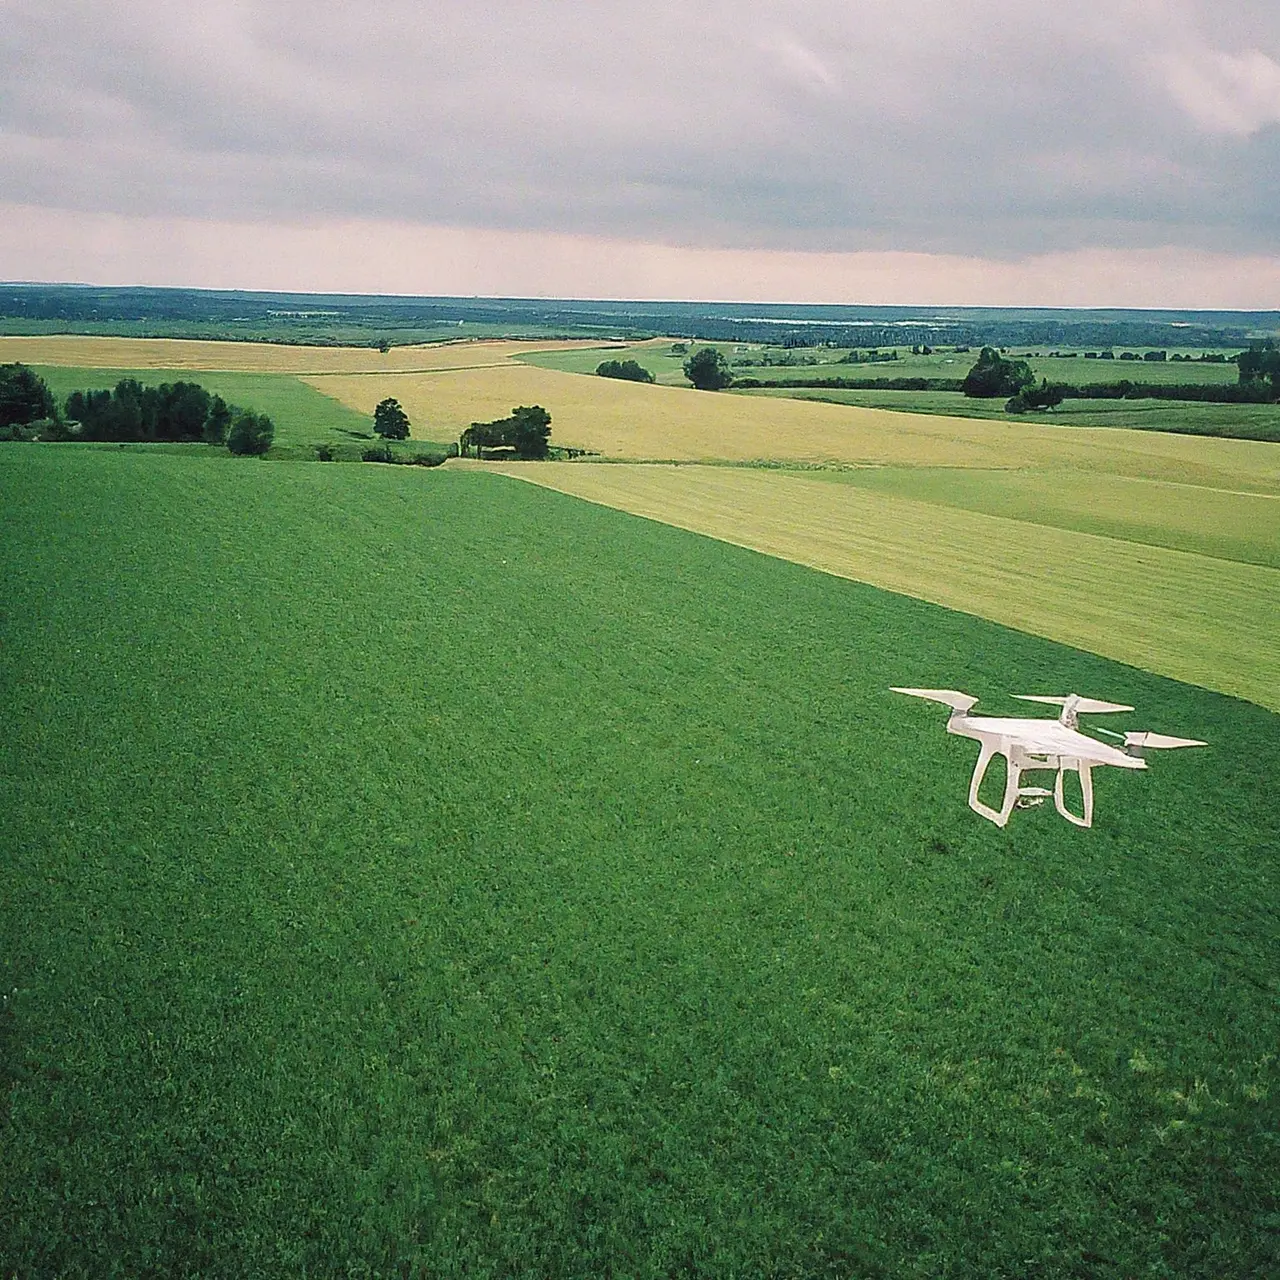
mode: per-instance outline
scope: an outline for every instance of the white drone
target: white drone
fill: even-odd
[[[967,715],[978,699],[958,691],[893,687],[893,691],[942,703],[952,708],[946,732],[975,739],[981,746],[970,785],[967,803],[976,813],[1004,828],[1014,808],[1041,804],[1051,794],[1059,814],[1079,827],[1091,827],[1093,811],[1092,768],[1107,765],[1139,770],[1149,767],[1139,754],[1142,750],[1205,746],[1204,742],[1147,732],[1106,733],[1121,741],[1123,749],[1105,744],[1079,731],[1077,715],[1133,711],[1132,707],[1072,695],[1068,696],[1017,695],[1021,700],[1058,705],[1063,709],[1057,719],[1004,718]],[[979,800],[979,789],[993,755],[1003,755],[1007,762],[1005,792],[999,811]],[[1083,806],[1082,814],[1071,813],[1064,800],[1064,773],[1075,770],[1079,777]],[[1057,771],[1053,789],[1021,785],[1021,773],[1036,770]]]

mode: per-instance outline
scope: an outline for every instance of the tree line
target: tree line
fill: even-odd
[[[60,410],[46,382],[23,364],[0,365],[0,428],[11,438],[36,434],[44,441],[153,442],[202,442],[225,446],[235,454],[258,455],[266,453],[274,438],[274,425],[268,416],[231,404],[195,383],[182,381],[148,386],[133,378],[121,379],[113,389],[73,390]]]
[[[650,384],[656,382],[653,374],[632,358],[624,361],[608,360],[600,363],[595,371],[598,376]]]
[[[544,459],[548,456],[551,416],[541,405],[515,407],[509,417],[488,422],[475,422],[463,432],[459,442],[459,455],[467,458],[474,447],[476,458],[484,458],[483,449],[512,449],[515,457],[523,460]]]
[[[1023,359],[1005,357],[991,347],[984,348],[964,379],[916,377],[888,378],[831,377],[790,380],[742,378],[732,380],[734,389],[808,389],[959,392],[971,398],[1007,398],[1010,411],[1053,408],[1067,399],[1147,399],[1220,404],[1265,404],[1280,401],[1280,352],[1270,340],[1230,358],[1239,366],[1237,383],[1153,383],[1127,379],[1083,384],[1040,382],[1038,386],[1029,364]]]

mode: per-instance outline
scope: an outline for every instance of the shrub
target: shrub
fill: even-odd
[[[363,451],[361,457],[363,462],[382,463],[396,463],[397,457],[386,443],[369,447]]]
[[[624,361],[608,360],[598,365],[595,372],[599,376],[645,383],[655,383],[655,376],[633,359]]]
[[[19,363],[0,365],[0,426],[7,427],[27,424],[56,416],[56,406],[52,395],[46,383],[28,367]]]
[[[1024,360],[1007,360],[990,347],[984,347],[975,363],[963,381],[962,390],[965,395],[974,398],[988,398],[1017,396],[1024,388],[1033,385],[1034,379],[1029,366]]]
[[[274,436],[274,425],[268,416],[251,412],[242,412],[233,422],[228,433],[226,442],[228,450],[233,454],[239,456],[262,456],[270,449]]]
[[[1005,411],[1013,413],[1029,411],[1043,411],[1054,408],[1061,404],[1065,396],[1066,388],[1062,386],[1049,384],[1043,379],[1039,387],[1031,385],[1024,388],[1007,402]]]
[[[316,456],[318,461],[325,462],[333,461],[334,456],[332,448],[326,444],[320,444],[316,446]]]

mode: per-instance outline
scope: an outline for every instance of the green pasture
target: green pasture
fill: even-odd
[[[160,371],[153,369],[89,369],[43,365],[33,366],[50,387],[61,405],[72,391],[114,387],[122,378],[134,378],[146,385],[180,381],[195,382],[231,403],[269,415],[277,431],[270,456],[277,458],[314,458],[316,444],[328,444],[338,460],[358,460],[361,451],[375,441],[372,420],[291,375],[191,370]]]
[[[1158,482],[1096,472],[877,467],[805,472],[811,476],[894,496],[1057,528],[1092,534],[1244,563],[1280,568],[1280,495],[1227,492],[1197,485]]]
[[[309,466],[69,445],[0,446],[0,849],[0,1274],[26,1276],[1262,1276],[1280,1269],[1280,1009],[1275,961],[1280,832],[1269,780],[1280,772],[1280,716],[922,603],[501,478],[469,471]],[[942,711],[887,692],[890,684],[964,687],[997,712],[1014,692],[1082,692],[1139,706],[1110,725],[1205,737],[1212,747],[1157,758],[1148,774],[1100,774],[1096,827],[1083,832],[1036,808],[1000,832],[964,807],[973,745],[944,735]]]
[[[771,388],[731,392],[746,396],[777,396],[915,413],[1006,421],[1022,421],[1091,427],[1120,427],[1252,440],[1280,441],[1280,404],[1220,404],[1155,400],[1067,400],[1049,413],[1006,414],[1003,400],[970,399],[959,393],[940,392],[836,390],[807,388]]]
[[[689,386],[682,367],[687,355],[671,356],[669,342],[652,345],[603,344],[599,347],[566,350],[522,353],[514,357],[516,361],[559,371],[595,375],[596,369],[603,361],[633,359],[653,374],[660,385]],[[705,344],[716,346],[725,351],[731,350],[730,344]]]
[[[1238,371],[1234,364],[1205,364],[1190,362],[1101,361],[1078,358],[1054,358],[1010,352],[1009,358],[1025,358],[1037,379],[1080,385],[1126,380],[1164,385],[1190,383],[1211,385],[1237,383]],[[736,376],[785,381],[829,377],[870,378],[914,377],[963,379],[977,359],[977,350],[968,353],[938,352],[925,356],[912,354],[909,348],[899,348],[899,360],[876,364],[839,364],[843,350],[807,353],[823,363],[791,366],[732,365]],[[752,357],[750,349],[736,354],[720,344],[730,362]]]

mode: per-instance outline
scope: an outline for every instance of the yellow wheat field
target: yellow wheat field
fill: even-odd
[[[941,507],[784,473],[735,468],[529,463],[480,465],[582,498],[1002,623],[1173,678],[1226,692],[1280,711],[1280,570],[1256,566]]]
[[[470,423],[506,415],[517,404],[539,403],[552,412],[552,442],[622,459],[676,461],[775,461],[826,464],[1071,469],[1253,492],[1280,492],[1280,446],[1250,441],[1224,440],[1119,429],[1093,429],[922,415],[797,400],[746,397],[624,382],[510,363],[434,373],[308,377],[309,384],[365,414],[382,398],[394,395],[406,409],[418,437],[437,440],[453,439]]]
[[[384,354],[372,348],[295,346],[244,342],[58,335],[23,337],[0,337],[0,361],[87,368],[226,371],[260,373],[378,373],[477,367],[499,364],[520,353],[598,345],[588,342],[528,341],[470,341],[393,348]]]

